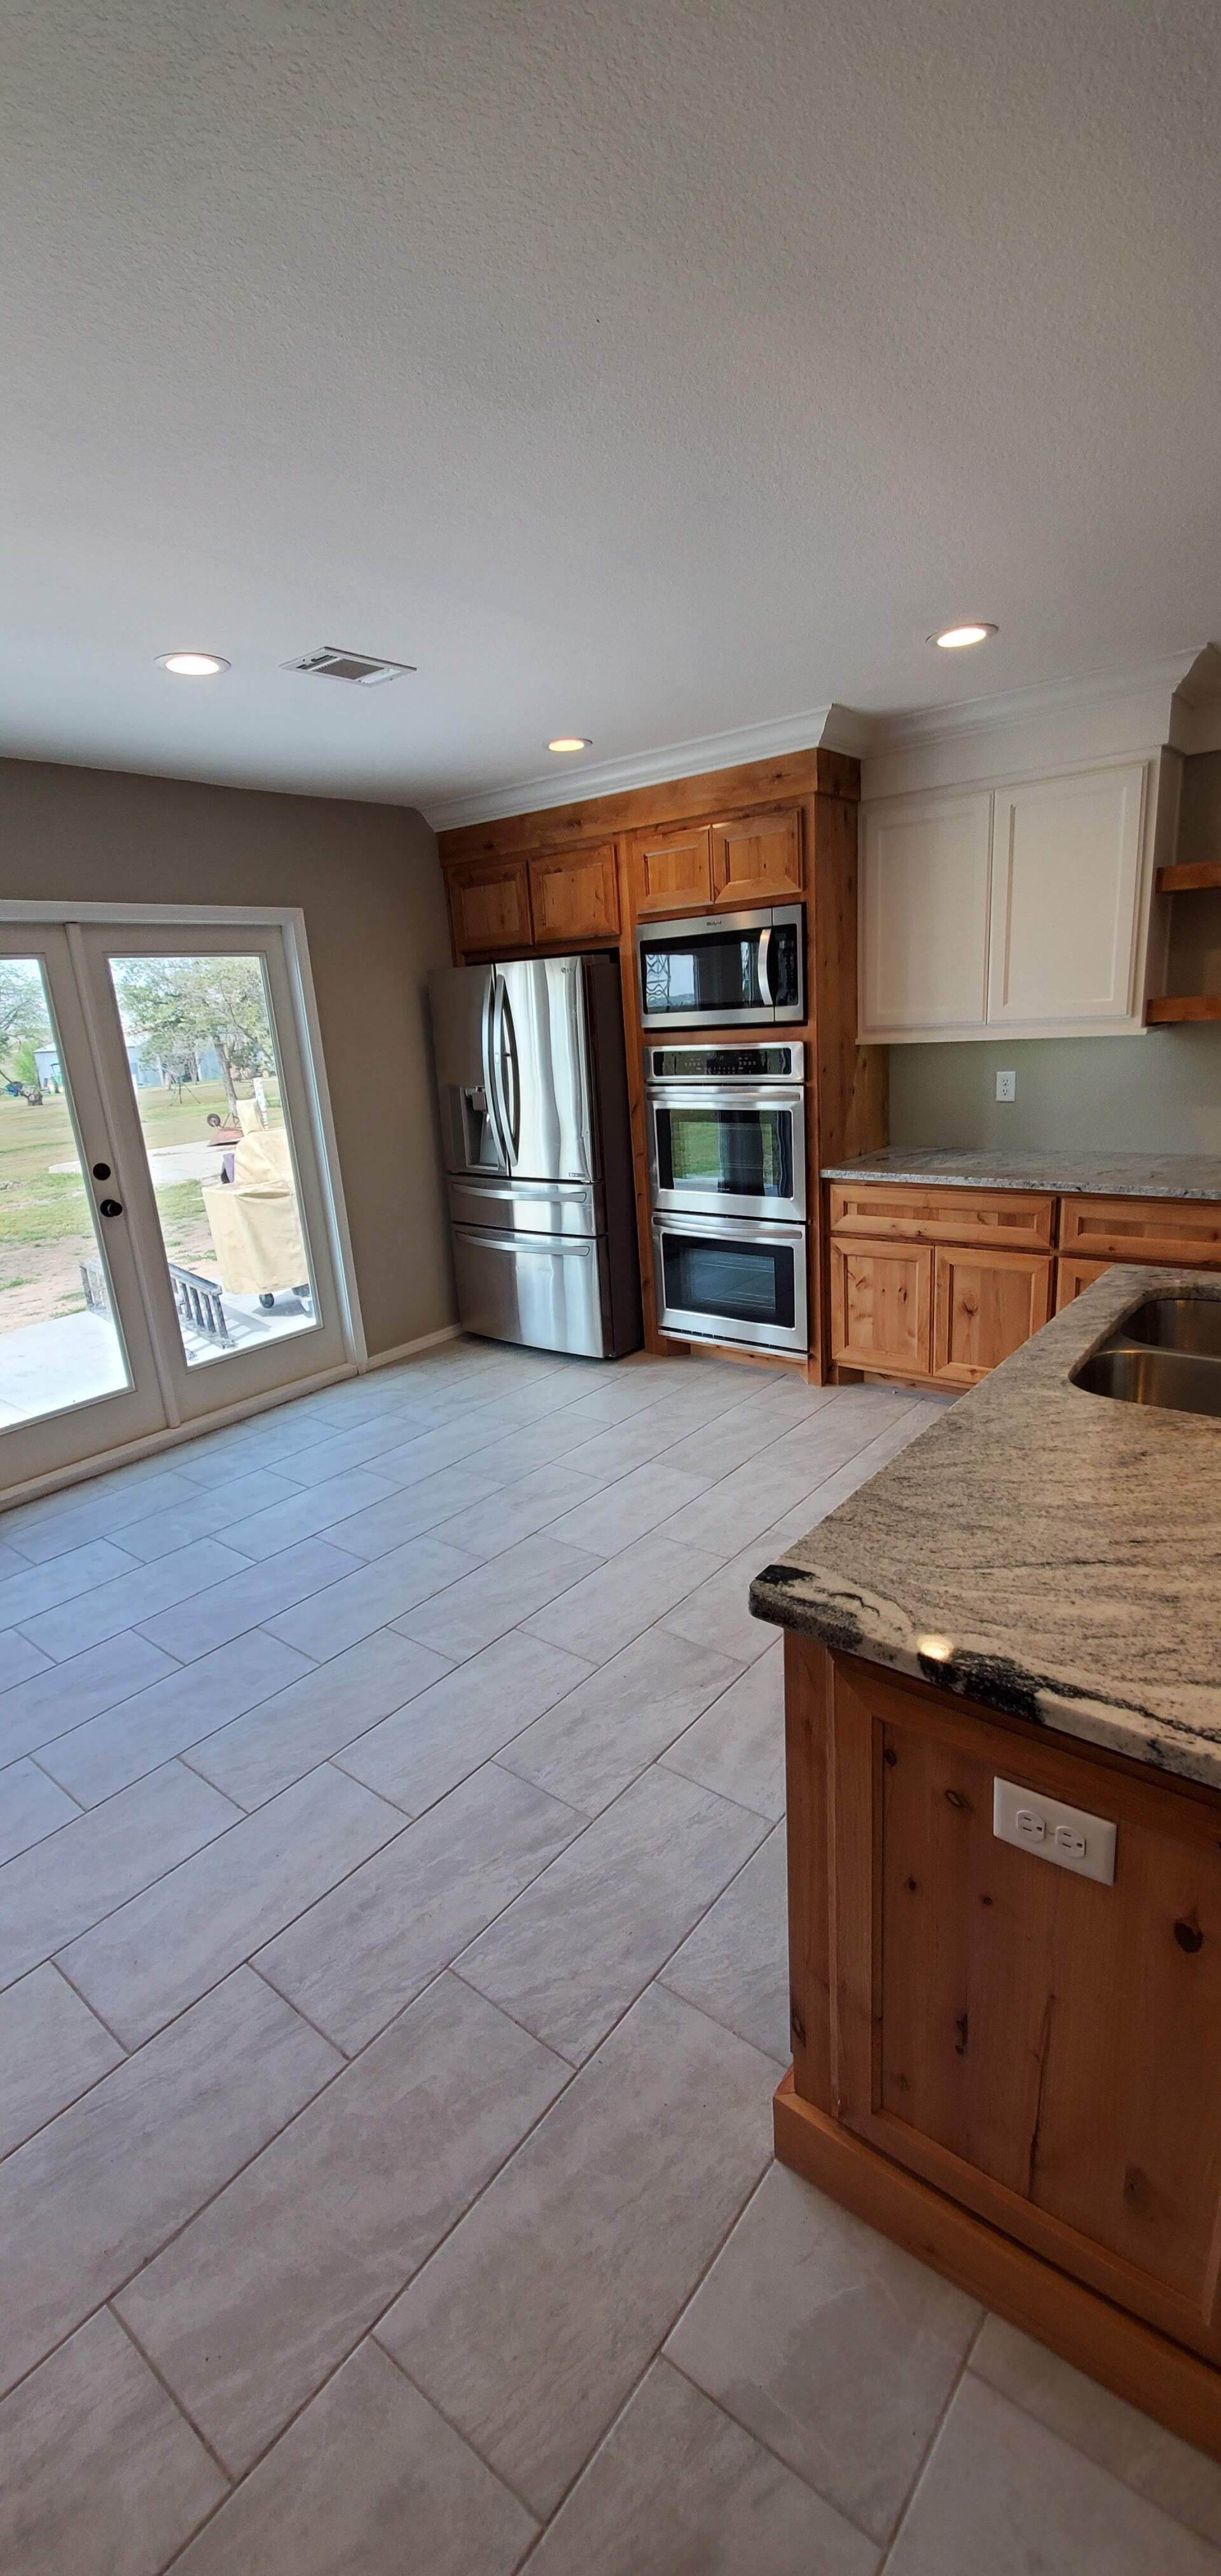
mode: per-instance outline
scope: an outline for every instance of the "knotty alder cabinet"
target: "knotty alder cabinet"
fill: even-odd
[[[800,895],[804,882],[799,814],[795,810],[751,815],[709,825],[635,834],[627,844],[633,906],[637,916],[697,909],[735,909]]]
[[[517,860],[455,861],[446,870],[455,952],[471,959],[598,940],[616,941],[619,929],[618,887],[613,842]]]
[[[776,2102],[777,2150],[785,2160],[1100,2378],[1217,2452],[1221,2444],[1219,2249],[1221,2238],[1221,1940],[1221,1796],[909,1682],[790,1630],[785,1639],[793,2069]],[[1114,1884],[1077,1876],[993,1835],[996,1778],[1117,1823]]]
[[[969,1387],[1001,1362],[1114,1262],[1221,1267],[1221,1205],[1209,1202],[1088,1197],[873,1183],[829,1186],[831,1356],[838,1372],[902,1378],[942,1387]]]

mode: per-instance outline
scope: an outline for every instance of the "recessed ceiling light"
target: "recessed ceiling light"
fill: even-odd
[[[994,622],[967,622],[949,628],[927,639],[943,649],[961,649],[981,643],[996,634],[998,629]]]
[[[572,753],[592,747],[591,738],[571,736],[554,738],[548,742],[547,749],[554,754]]]
[[[159,664],[173,675],[194,678],[216,676],[228,670],[230,665],[227,660],[214,654],[195,651],[176,651],[157,657]]]

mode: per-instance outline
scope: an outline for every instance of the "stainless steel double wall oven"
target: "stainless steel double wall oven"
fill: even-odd
[[[800,1042],[761,1040],[753,1045],[648,1045],[645,1057],[651,1205],[658,1325],[683,1337],[799,1353],[807,1349],[804,1048]]]

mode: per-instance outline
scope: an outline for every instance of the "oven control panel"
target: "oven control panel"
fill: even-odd
[[[651,1045],[646,1048],[646,1079],[651,1083],[662,1081],[701,1081],[757,1083],[777,1080],[797,1082],[804,1080],[804,1044],[796,1042],[750,1045],[703,1047],[696,1045]]]

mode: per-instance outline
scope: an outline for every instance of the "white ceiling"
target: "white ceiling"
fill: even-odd
[[[1221,12],[1212,0],[461,0],[10,0],[0,66],[5,400],[0,408],[0,746],[17,753],[421,803],[428,812],[547,773],[550,733],[589,733],[596,763],[825,708],[892,709],[1004,690],[1176,653],[1221,629]],[[418,663],[418,675],[370,693],[282,672],[283,660],[328,642]],[[999,620],[999,639],[962,659],[933,653],[927,631],[966,614]],[[167,678],[153,657],[178,645],[216,648],[234,668],[206,686]]]

